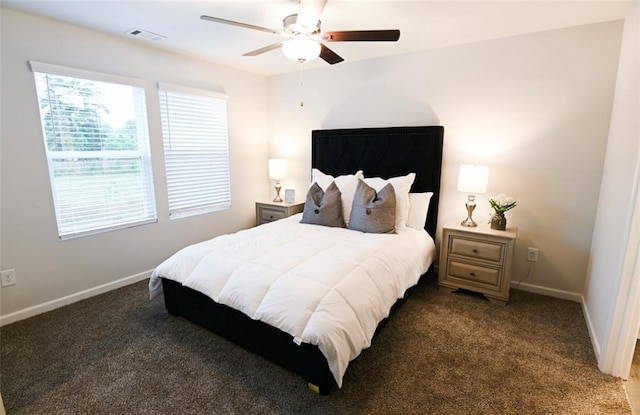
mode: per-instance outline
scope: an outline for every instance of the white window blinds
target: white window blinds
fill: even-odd
[[[174,218],[204,213],[231,207],[231,197],[227,122],[227,97],[221,94],[162,83],[158,83],[159,91],[170,217]]]
[[[156,213],[149,145],[144,85],[141,81],[35,62],[29,62],[35,79],[59,235],[61,240],[156,221]]]

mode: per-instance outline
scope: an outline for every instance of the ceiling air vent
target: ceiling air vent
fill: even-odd
[[[129,35],[143,39],[154,42],[158,42],[166,39],[166,37],[155,33],[136,28],[132,28],[125,33],[129,34]]]

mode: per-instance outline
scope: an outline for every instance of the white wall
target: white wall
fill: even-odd
[[[269,196],[267,181],[267,84],[264,78],[147,46],[141,42],[108,35],[2,8],[2,67],[1,172],[2,208],[1,269],[16,268],[18,284],[14,286],[2,288],[0,314],[4,316],[148,271],[182,246],[252,225],[254,221],[254,200]],[[33,60],[147,80],[147,103],[158,215],[158,223],[62,242],[58,239],[33,76],[26,62]],[[155,84],[159,81],[224,92],[229,95],[228,108],[231,163],[232,210],[169,221],[164,179],[160,120]]]
[[[540,248],[540,259],[520,287],[579,301],[584,285],[608,132],[621,36],[622,22],[617,21],[512,37],[349,64],[349,53],[344,53],[345,62],[331,67],[303,72],[304,85],[301,89],[298,73],[270,77],[268,84],[270,139],[270,155],[290,158],[293,177],[285,185],[303,193],[308,185],[310,166],[310,129],[439,124],[445,126],[445,147],[439,222],[460,221],[467,216],[463,206],[467,196],[456,191],[457,170],[460,164],[468,162],[491,165],[488,194],[480,196],[474,218],[484,223],[489,213],[488,196],[502,192],[515,197],[520,205],[507,214],[509,225],[519,226],[513,280],[520,280],[526,273],[526,248],[531,246]],[[305,107],[298,106],[302,95]]]
[[[640,178],[640,81],[639,73],[640,47],[640,7],[638,2],[625,21],[614,102],[593,238],[585,292],[585,312],[600,367],[611,374],[614,361],[605,362],[604,356],[613,356],[610,351],[621,350],[617,342],[626,336],[620,329],[623,323],[620,318],[628,307],[628,315],[637,314],[638,303],[627,304],[627,298],[638,298],[637,289],[639,275],[632,275],[640,244],[640,213],[636,213],[640,207],[633,204],[638,198]],[[630,366],[626,365],[617,375],[626,377]],[[637,333],[637,317],[632,330]]]

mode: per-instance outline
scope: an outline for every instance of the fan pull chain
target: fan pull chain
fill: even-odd
[[[304,88],[303,73],[302,69],[303,61],[300,61],[299,71],[300,75],[300,107],[304,107]]]

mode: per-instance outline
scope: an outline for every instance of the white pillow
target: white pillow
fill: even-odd
[[[407,175],[391,178],[386,180],[381,178],[364,178],[365,183],[372,187],[377,191],[380,191],[386,184],[390,183],[394,188],[396,195],[396,231],[398,231],[406,229],[409,211],[409,191],[415,179],[415,173],[411,173]]]
[[[336,177],[326,174],[315,168],[312,168],[312,180],[310,186],[317,182],[324,192],[332,182],[335,182],[341,193],[343,216],[347,226],[350,216],[354,197],[357,185],[359,179],[364,177],[362,170],[357,171],[354,175],[343,175]]]
[[[427,218],[430,200],[433,194],[432,192],[426,192],[424,193],[409,193],[409,201],[410,205],[407,223],[407,227],[419,230],[424,230],[426,221]]]

